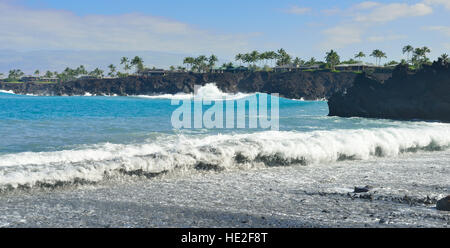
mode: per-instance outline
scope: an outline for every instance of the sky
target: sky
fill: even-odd
[[[395,0],[391,1],[323,0],[232,0],[222,1],[200,0],[170,0],[160,1],[138,0],[83,0],[71,1],[49,0],[0,0],[0,72],[14,66],[18,67],[33,64],[55,68],[82,62],[73,55],[80,51],[92,64],[103,63],[101,67],[120,58],[120,54],[144,54],[145,65],[165,67],[172,65],[181,65],[182,58],[187,55],[216,54],[224,62],[233,60],[235,54],[254,50],[263,51],[283,48],[293,56],[308,60],[311,56],[322,61],[327,50],[335,49],[343,60],[351,58],[360,50],[369,55],[373,49],[382,49],[388,57],[386,61],[403,59],[402,47],[409,44],[415,47],[428,46],[431,50],[430,58],[434,59],[444,53],[450,53],[450,0]],[[55,53],[64,54],[64,63],[52,62]],[[375,58],[367,57],[365,61],[374,62]]]

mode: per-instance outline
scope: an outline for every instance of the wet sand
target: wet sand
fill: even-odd
[[[5,227],[450,227],[450,212],[436,211],[435,204],[436,200],[450,194],[450,151],[417,154],[405,154],[397,158],[383,158],[364,161],[347,161],[330,164],[320,164],[301,166],[278,167],[203,173],[187,171],[152,179],[125,176],[120,179],[108,180],[100,184],[65,187],[54,189],[36,189],[25,191],[17,190],[0,194],[0,226]],[[355,186],[361,187],[367,185],[371,186],[370,191],[363,193],[353,193]]]

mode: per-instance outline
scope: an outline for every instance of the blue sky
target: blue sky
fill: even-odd
[[[450,53],[450,0],[424,0],[364,1],[350,0],[346,1],[320,0],[311,1],[293,0],[278,1],[272,0],[233,0],[221,1],[193,0],[189,1],[175,0],[158,1],[132,0],[83,0],[71,1],[49,0],[0,0],[0,49],[22,52],[38,51],[92,51],[93,56],[98,52],[112,51],[135,52],[153,51],[167,54],[194,55],[215,53],[224,61],[232,59],[236,53],[254,50],[275,50],[282,47],[294,56],[298,56],[305,60],[311,57],[323,59],[325,52],[330,49],[336,49],[343,59],[348,59],[360,50],[368,54],[374,49],[380,49],[386,52],[389,60],[398,60],[404,57],[400,50],[404,45],[410,44],[416,47],[428,45],[432,51],[430,56],[434,58],[445,52]],[[175,58],[172,64],[180,64]],[[157,63],[150,58],[148,63]],[[365,58],[373,62],[374,58]]]

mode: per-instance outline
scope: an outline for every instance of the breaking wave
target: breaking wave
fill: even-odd
[[[170,135],[138,144],[123,145],[106,143],[74,150],[67,150],[51,152],[27,152],[0,156],[0,189],[13,189],[19,187],[33,187],[43,185],[55,185],[80,182],[97,182],[120,174],[152,176],[180,169],[189,170],[221,170],[252,167],[253,166],[285,166],[298,164],[305,165],[334,162],[344,160],[364,160],[376,157],[385,157],[396,156],[405,152],[444,150],[450,148],[450,127],[446,124],[434,123],[421,128],[389,128],[303,132],[287,131],[270,131],[246,134],[209,135],[201,137],[189,135]]]
[[[232,100],[244,98],[252,94],[239,93],[233,94],[223,92],[217,87],[215,83],[209,83],[199,88],[196,94],[191,93],[187,93],[167,94],[150,96],[146,95],[139,95],[135,97],[154,99],[166,99],[187,100],[192,99],[193,97],[206,100],[224,100],[222,99]]]
[[[10,90],[0,90],[0,93],[11,94],[15,94],[14,91]]]

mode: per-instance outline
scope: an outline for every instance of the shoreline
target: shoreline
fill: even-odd
[[[357,74],[350,72],[342,72],[338,73],[318,71],[316,72],[250,72],[228,73],[207,73],[201,74],[179,73],[162,76],[140,77],[134,77],[111,79],[82,79],[63,83],[45,84],[26,83],[18,84],[12,84],[5,82],[0,82],[0,90],[12,91],[18,94],[49,95],[54,96],[69,95],[67,96],[88,94],[95,95],[116,95],[120,96],[133,95],[177,94],[182,93],[188,94],[194,92],[195,85],[205,85],[209,83],[215,83],[220,90],[225,93],[251,93],[255,92],[270,93],[278,93],[283,97],[290,99],[303,99],[308,100],[328,98],[334,93],[349,87],[353,84],[353,81]],[[384,79],[390,77],[391,73],[377,73],[377,77]]]
[[[450,223],[450,213],[435,210],[435,201],[450,191],[447,174],[450,168],[447,162],[450,155],[449,150],[440,152],[420,153],[393,158],[364,161],[350,161],[318,165],[259,168],[247,170],[235,170],[218,173],[212,172],[163,176],[159,178],[131,180],[125,179],[92,186],[69,187],[45,191],[37,191],[33,194],[24,192],[19,194],[10,193],[1,195],[0,208],[5,210],[0,220],[1,227],[203,227],[403,227],[448,227]],[[372,187],[368,193],[353,193],[353,187],[368,185]]]

